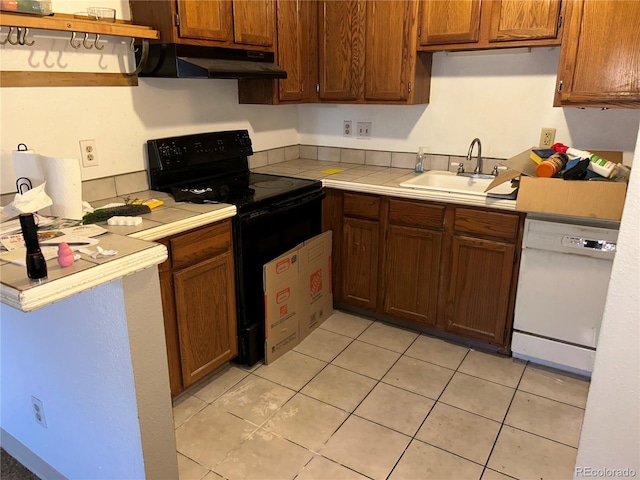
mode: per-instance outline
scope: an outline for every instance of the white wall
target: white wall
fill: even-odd
[[[23,313],[4,304],[0,305],[1,321],[1,414],[2,428],[56,470],[68,478],[98,479],[117,478],[144,478],[144,470],[140,432],[124,304],[124,294],[121,281],[115,281],[29,313]],[[43,402],[47,425],[46,429],[36,423],[31,406],[32,394]]]
[[[0,308],[1,425],[2,447],[43,478],[100,479],[156,479],[177,478],[177,462],[158,272],[157,267],[151,267],[29,313],[24,313],[2,304]],[[31,395],[40,399],[44,407],[47,429],[36,423],[31,407]]]
[[[588,476],[611,477],[636,476],[640,474],[640,328],[638,314],[640,310],[640,207],[640,168],[632,170],[618,241],[618,249],[615,256],[591,383],[579,446],[576,467],[583,469],[582,474],[576,469],[576,479]],[[635,470],[635,474],[601,475],[585,475],[587,468],[595,469],[622,469],[627,468]],[[635,152],[636,160],[640,159],[640,134],[639,130]]]
[[[538,145],[541,127],[556,127],[556,141],[585,149],[618,150],[627,151],[627,163],[631,160],[637,130],[640,123],[640,110],[565,109],[552,107],[559,53],[559,47],[551,48],[533,48],[529,54],[511,54],[497,53],[468,56],[448,56],[443,53],[434,53],[430,104],[413,106],[333,105],[309,105],[299,107],[299,130],[301,143],[363,149],[414,152],[423,145],[429,153],[465,155],[473,138],[481,138],[484,157],[508,158],[533,145]],[[342,120],[365,121],[373,122],[371,141],[342,137]]]

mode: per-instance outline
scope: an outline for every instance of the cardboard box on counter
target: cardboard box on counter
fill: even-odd
[[[487,187],[486,191],[500,184],[511,180],[520,176],[520,181],[516,204],[516,210],[521,211],[610,220],[620,220],[625,200],[627,184],[623,182],[591,181],[571,181],[558,178],[540,178],[535,175],[536,164],[529,156],[531,149],[527,150],[503,162],[508,170],[502,173]],[[622,163],[622,152],[600,151],[593,150],[592,152],[615,163]]]
[[[331,280],[331,230],[308,240],[263,266],[263,286],[265,294],[265,364],[271,363],[295,347],[333,313],[333,300]]]

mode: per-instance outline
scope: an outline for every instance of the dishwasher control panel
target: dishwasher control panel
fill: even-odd
[[[573,254],[605,259],[612,259],[616,251],[618,231],[613,229],[546,221],[526,218],[525,223],[525,230],[523,240],[523,248],[562,253]]]
[[[580,249],[589,249],[615,253],[616,249],[616,243],[611,242],[604,240],[589,239],[567,235],[564,235],[561,240],[561,244],[566,247]]]

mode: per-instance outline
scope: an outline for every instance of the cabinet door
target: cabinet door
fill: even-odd
[[[290,101],[299,102],[308,101],[311,87],[310,71],[311,41],[312,35],[310,35],[311,23],[311,9],[313,4],[307,0],[278,0],[277,6],[278,65],[287,72],[287,78],[278,80],[278,97],[280,101]]]
[[[344,302],[359,307],[374,310],[377,305],[377,275],[379,235],[379,223],[374,221],[350,218],[345,218],[343,225],[343,237],[342,248],[343,252],[342,267],[342,287],[343,291],[342,298]]]
[[[505,344],[505,329],[509,306],[511,283],[515,254],[515,247],[504,243],[458,236],[454,236],[452,240],[449,275],[449,287],[444,317],[446,330],[485,342],[501,345]]]
[[[569,29],[562,46],[558,74],[559,80],[556,104],[583,106],[603,104],[608,105],[631,106],[640,104],[640,1],[576,1],[569,4]]]
[[[237,339],[235,307],[235,292],[233,260],[230,252],[174,273],[174,285],[176,300],[176,308],[181,357],[183,384],[188,387],[237,355]]]
[[[179,33],[181,37],[223,41],[231,41],[233,24],[231,3],[227,0],[178,0],[178,12],[180,20],[179,27]]]
[[[165,331],[165,337],[167,352],[168,366],[171,396],[175,397],[184,390],[182,380],[179,337],[176,316],[176,309],[173,284],[173,277],[171,271],[161,271],[159,275]]]
[[[385,246],[385,261],[383,286],[384,296],[383,305],[384,313],[399,318],[427,325],[435,325],[440,265],[440,254],[442,234],[426,230],[390,225],[387,230],[387,236]]]
[[[336,1],[332,0],[318,1],[319,17],[318,33],[319,39],[319,98],[323,100],[356,100],[360,97],[361,71],[363,67],[361,60],[363,54],[362,39],[362,30],[364,22],[364,7],[359,0]]]
[[[430,45],[464,43],[478,41],[480,25],[480,0],[440,0],[436,1],[424,0],[421,3],[420,28],[420,46]]]
[[[556,38],[559,28],[560,0],[494,0],[489,2],[491,22],[489,37],[489,41],[531,40]]]
[[[404,101],[408,99],[412,66],[412,62],[415,58],[415,46],[412,41],[412,27],[415,17],[415,2],[407,0],[367,0],[366,5],[365,60],[365,67],[364,80],[365,84],[364,95],[365,100]]]
[[[274,46],[275,30],[275,0],[233,0],[233,21],[234,41],[236,44],[253,45],[269,47]]]

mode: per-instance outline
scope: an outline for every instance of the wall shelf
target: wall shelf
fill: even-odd
[[[5,87],[64,86],[138,86],[137,75],[146,60],[146,54],[148,50],[148,41],[159,39],[159,32],[149,27],[141,25],[134,25],[126,21],[118,20],[112,23],[96,21],[76,15],[56,13],[50,16],[39,16],[27,14],[0,12],[0,27],[9,27],[9,37],[13,29],[18,29],[18,39],[21,29],[47,30],[68,32],[72,34],[72,43],[76,33],[130,37],[132,42],[136,39],[141,39],[143,52],[142,59],[139,66],[131,73],[54,72],[32,71],[0,71],[0,86]],[[24,31],[20,45],[28,46],[32,43],[23,43],[27,36]]]
[[[159,32],[150,27],[138,25],[134,25],[122,20],[112,23],[95,21],[88,18],[83,19],[76,15],[64,14],[57,13],[51,16],[40,16],[24,14],[2,12],[0,15],[0,26],[17,27],[35,29],[89,33],[104,35],[121,36],[145,39],[159,39]]]

